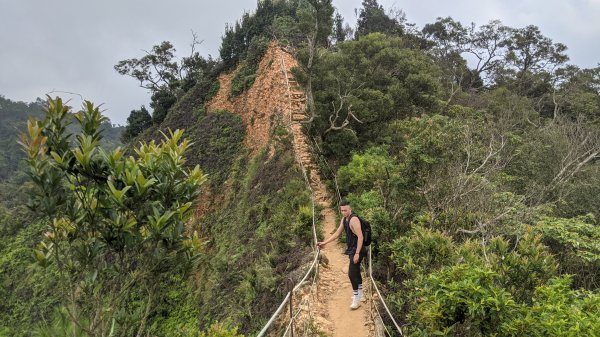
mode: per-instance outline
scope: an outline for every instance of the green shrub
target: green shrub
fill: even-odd
[[[269,40],[265,37],[255,37],[251,42],[245,57],[241,63],[238,70],[232,80],[231,93],[231,97],[234,97],[249,89],[252,85],[256,77],[256,72],[261,60],[265,53],[269,45]]]
[[[351,161],[346,165],[342,167],[338,170],[338,176],[341,193],[345,194],[350,191],[357,193],[370,190],[376,188],[382,187],[391,179],[390,174],[396,173],[395,166],[397,165],[394,160],[390,157],[387,151],[387,147],[382,146],[378,147],[373,147],[369,149],[362,154],[354,154]]]
[[[391,260],[395,263],[396,267],[407,277],[412,278],[422,275],[427,275],[445,266],[453,264],[456,261],[455,248],[451,238],[443,233],[437,232],[421,227],[414,227],[408,234],[393,241],[388,247]]]
[[[74,114],[82,130],[73,142],[65,131],[70,109],[60,98],[48,99],[45,118],[41,121],[30,120],[20,143],[27,156],[30,177],[34,187],[30,192],[32,208],[39,212],[47,225],[47,230],[33,252],[36,260],[43,268],[52,265],[60,272],[54,275],[58,293],[73,322],[86,321],[90,335],[117,334],[130,335],[136,325],[143,333],[155,303],[164,295],[157,291],[161,279],[173,274],[189,272],[197,260],[200,244],[197,235],[189,235],[184,228],[190,217],[199,193],[199,188],[206,178],[198,166],[192,170],[183,169],[184,154],[191,144],[183,137],[183,131],[177,130],[164,137],[161,145],[141,143],[135,150],[137,158],[124,156],[120,148],[107,152],[99,148],[99,141],[102,137],[101,124],[105,119],[98,108],[88,101],[83,104],[83,110]]]
[[[552,336],[597,336],[600,331],[600,321],[597,316],[600,311],[600,294],[597,292],[570,290],[571,280],[568,276],[550,280],[547,284],[537,288],[533,297],[531,306],[520,305],[501,326],[500,336],[529,336],[533,337]]]
[[[228,328],[223,325],[224,324],[218,323],[213,323],[209,328],[208,330],[199,334],[198,337],[245,337],[242,335],[237,333],[237,328]]]
[[[595,219],[590,215],[570,219],[545,217],[536,224],[535,231],[541,233],[543,240],[550,248],[553,253],[555,253],[560,265],[560,272],[566,274],[573,274],[575,286],[591,289],[597,288],[600,284],[600,226],[595,224]]]
[[[211,101],[210,100],[215,97],[220,89],[220,81],[218,80],[214,80],[213,84],[211,85],[210,89],[204,99],[205,102]]]
[[[486,335],[494,335],[498,330],[500,324],[510,318],[516,306],[511,294],[498,286],[498,274],[489,268],[479,265],[465,263],[443,268],[440,272],[431,274],[416,291],[416,296],[419,300],[416,306],[416,311],[409,316],[409,321],[414,322],[419,332],[429,335],[449,335],[459,328],[471,330],[473,337],[479,334]]]
[[[512,243],[501,237],[492,238],[486,248],[486,255],[493,270],[498,273],[498,277],[499,285],[511,293],[517,302],[530,304],[532,299],[533,294],[536,288],[545,284],[551,278],[557,276],[557,263],[546,247],[542,245],[539,236],[534,236],[530,231],[520,238],[516,244]]]

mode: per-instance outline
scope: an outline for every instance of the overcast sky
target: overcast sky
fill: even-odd
[[[232,23],[245,12],[255,9],[256,0],[219,1],[195,0],[176,0],[151,2],[140,0],[117,1],[113,0],[96,1],[74,0],[0,0],[0,95],[13,100],[29,102],[50,92],[71,99],[71,104],[78,108],[81,103],[79,96],[57,92],[73,92],[97,103],[102,103],[106,114],[114,124],[125,124],[130,111],[149,104],[149,95],[134,79],[120,75],[112,67],[120,60],[141,56],[154,45],[166,40],[173,42],[181,57],[188,54],[193,30],[204,43],[197,48],[203,56],[211,55],[216,57],[226,22]],[[566,44],[572,63],[584,68],[596,67],[600,62],[600,0],[458,0],[448,1],[421,0],[405,1],[379,0],[386,9],[393,7],[404,11],[408,22],[416,23],[418,27],[434,22],[436,18],[449,16],[465,24],[483,25],[494,19],[499,19],[507,26],[519,28],[532,24],[538,26],[543,34],[554,41]],[[353,28],[356,20],[354,9],[360,7],[362,0],[334,0],[334,4]]]

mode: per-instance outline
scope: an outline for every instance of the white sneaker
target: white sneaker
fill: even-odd
[[[353,296],[352,304],[351,304],[350,308],[353,310],[357,309],[360,305],[360,299],[358,295],[357,296]]]
[[[361,300],[363,296],[363,290],[364,289],[360,288],[358,290],[358,296],[359,300]]]

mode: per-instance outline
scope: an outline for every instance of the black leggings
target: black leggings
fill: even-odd
[[[363,261],[364,254],[360,253],[358,263],[355,264],[353,261],[354,255],[350,255],[349,258],[350,259],[349,264],[348,275],[352,285],[353,290],[358,290],[358,285],[362,283],[362,279],[360,266],[362,259]]]

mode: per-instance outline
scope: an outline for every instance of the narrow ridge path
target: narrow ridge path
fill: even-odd
[[[323,259],[326,263],[321,266],[315,303],[310,306],[314,310],[311,314],[318,329],[332,337],[370,337],[374,335],[374,326],[364,297],[360,307],[356,310],[350,310],[352,291],[350,282],[347,275],[349,260],[348,256],[343,254],[345,248],[339,243],[330,243],[321,252]],[[332,207],[331,198],[319,176],[317,170],[307,138],[302,131],[301,121],[307,119],[305,112],[306,97],[291,74],[290,69],[297,65],[297,61],[288,53],[280,49],[282,73],[288,90],[289,108],[288,117],[291,122],[290,126],[294,141],[293,145],[296,158],[308,172],[310,185],[314,193],[315,200],[322,209],[320,216],[323,223],[323,234],[327,238],[336,230],[338,225],[335,213]],[[368,280],[363,274],[363,282],[366,286]]]

